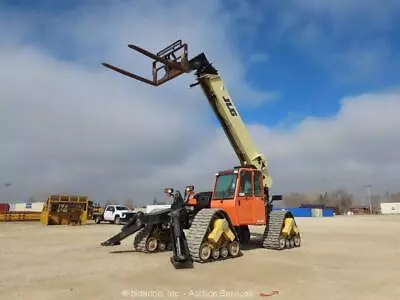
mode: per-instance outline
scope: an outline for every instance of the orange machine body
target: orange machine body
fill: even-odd
[[[217,174],[213,189],[212,198],[209,205],[212,208],[220,208],[227,212],[234,226],[255,225],[266,225],[266,214],[262,173],[258,170],[253,168],[236,168],[232,170],[222,171]],[[188,205],[196,205],[196,199],[189,195]]]

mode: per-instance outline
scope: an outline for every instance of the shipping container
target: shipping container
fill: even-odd
[[[44,202],[35,202],[31,203],[15,203],[15,207],[14,207],[13,211],[18,211],[23,212],[28,211],[37,212],[41,212],[44,205]]]
[[[318,204],[302,204],[298,207],[303,208],[319,208],[321,209],[325,207],[324,205]]]
[[[324,208],[322,211],[323,217],[333,217],[334,215],[334,210],[331,208]]]
[[[380,205],[382,215],[383,214],[400,214],[400,203],[398,202],[394,202],[390,203],[381,203]]]
[[[284,209],[290,211],[293,215],[295,217],[330,217],[334,216],[334,210],[331,208],[327,208],[321,209],[317,208],[276,208],[276,207],[272,209],[275,210],[279,210]]]
[[[9,211],[10,207],[11,206],[7,203],[0,203],[0,212],[5,212]]]
[[[294,217],[312,217],[312,212],[310,208],[286,208],[284,209],[292,213]],[[281,208],[275,208],[272,210],[281,210]]]
[[[15,203],[10,203],[9,206],[9,211],[15,211]]]
[[[320,208],[311,208],[312,217],[322,217],[323,213],[322,214],[322,209]]]

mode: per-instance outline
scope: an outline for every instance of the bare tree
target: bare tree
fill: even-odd
[[[393,202],[400,202],[400,192],[395,192],[397,193],[392,193],[390,197],[390,201]]]
[[[116,205],[117,203],[117,201],[115,200],[106,200],[105,203],[105,205]]]
[[[352,207],[353,201],[353,195],[349,194],[345,189],[338,189],[333,192],[332,191],[331,198],[332,196],[331,202],[335,203],[334,207],[335,206],[338,206],[338,209],[340,214],[347,213],[350,209]]]
[[[308,203],[308,200],[306,195],[301,193],[290,193],[292,194],[284,195],[284,197],[283,204],[287,207],[298,207],[302,204],[304,203]]]
[[[327,206],[329,199],[329,197],[327,192],[323,193],[321,193],[318,197],[317,201],[316,202],[321,205]]]
[[[371,199],[372,213],[374,213],[376,214],[380,212],[380,205],[382,201],[382,200],[386,201],[383,199],[382,199],[380,195],[371,195]]]
[[[124,204],[127,208],[132,209],[134,209],[134,205],[133,200],[132,198],[127,198],[129,199],[126,199]]]

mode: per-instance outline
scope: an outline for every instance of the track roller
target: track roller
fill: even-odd
[[[296,234],[293,239],[294,241],[295,248],[296,247],[300,247],[301,243],[301,239],[300,234]]]
[[[220,249],[216,249],[218,248],[212,250],[212,258],[215,260],[219,259],[221,253]]]
[[[240,246],[238,242],[236,241],[232,241],[234,242],[228,243],[227,250],[228,248],[229,255],[233,256],[234,257],[238,256],[240,251]]]
[[[229,255],[228,249],[226,247],[222,247],[220,250],[221,254],[221,258],[225,258],[224,259],[228,257]]]
[[[205,261],[209,260],[212,254],[213,250],[213,249],[210,244],[206,243],[203,243],[200,248],[199,251],[199,258],[201,261]]]

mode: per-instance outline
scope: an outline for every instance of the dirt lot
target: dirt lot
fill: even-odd
[[[169,258],[172,253],[145,254],[132,251],[132,237],[125,240],[122,245],[110,248],[98,246],[100,242],[117,232],[119,226],[106,224],[70,227],[66,226],[44,226],[38,223],[0,223],[0,299],[52,299],[151,299],[157,298],[200,299],[355,299],[400,299],[400,216],[341,216],[332,218],[296,219],[303,234],[303,247],[287,251],[275,251],[263,249],[247,249],[242,257],[218,263],[202,265],[196,264],[194,269],[176,270],[170,265]],[[261,297],[260,293],[273,293],[270,297]],[[262,232],[263,228],[258,226],[254,231]]]

